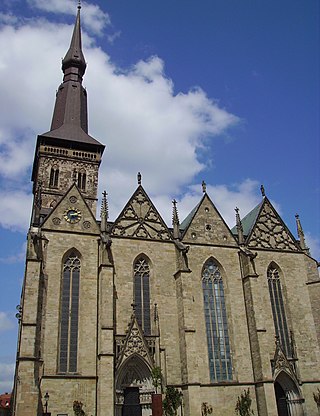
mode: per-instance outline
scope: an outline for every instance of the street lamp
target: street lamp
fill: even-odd
[[[48,416],[48,406],[49,396],[48,392],[46,392],[44,397],[45,401],[45,415]]]

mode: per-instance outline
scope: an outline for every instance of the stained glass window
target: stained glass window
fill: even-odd
[[[135,311],[137,320],[146,335],[150,335],[151,333],[150,304],[150,289],[149,280],[150,272],[149,265],[147,261],[144,257],[139,257],[136,261],[134,265],[134,295]]]
[[[222,278],[219,267],[214,260],[210,259],[205,263],[202,274],[202,284],[204,304],[204,309],[207,341],[209,364],[210,378],[212,382],[216,382],[232,380],[232,363],[227,318],[225,302],[224,287]]]
[[[60,345],[59,368],[59,372],[77,372],[78,331],[79,294],[80,272],[80,260],[75,252],[71,252],[69,256],[66,260],[63,266],[62,287],[61,305],[60,326]]]
[[[281,283],[278,268],[274,266],[269,266],[267,274],[269,291],[271,303],[276,336],[278,339],[284,351],[289,358],[292,355],[289,338],[289,334],[286,317],[283,299]]]

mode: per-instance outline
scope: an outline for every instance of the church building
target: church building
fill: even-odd
[[[179,416],[202,416],[211,405],[214,416],[233,416],[238,396],[249,391],[254,414],[260,416],[319,416],[314,396],[320,386],[320,283],[317,261],[311,257],[305,241],[300,219],[296,215],[297,239],[289,230],[262,189],[261,203],[242,219],[237,208],[235,214],[235,227],[230,229],[216,208],[203,183],[203,196],[187,217],[180,223],[177,204],[173,200],[171,225],[165,223],[143,186],[141,174],[137,174],[137,186],[114,222],[109,220],[107,193],[103,192],[101,211],[96,219],[99,167],[106,146],[88,134],[87,93],[82,84],[86,64],[81,43],[80,10],[79,6],[70,46],[62,62],[63,80],[58,89],[50,130],[37,137],[32,175],[34,201],[27,241],[26,266],[21,298],[17,360],[12,403],[14,416],[73,416],[76,402],[87,416],[152,416],[152,395],[171,386],[181,393],[182,402],[178,410]],[[155,388],[153,375],[161,370],[161,386]]]

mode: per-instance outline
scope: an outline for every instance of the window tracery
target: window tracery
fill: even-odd
[[[141,256],[135,261],[134,266],[134,294],[135,312],[137,320],[139,324],[143,330],[145,335],[150,335],[151,333],[150,303],[150,286],[149,282],[150,270],[148,262],[145,258]]]
[[[207,341],[209,364],[210,378],[212,382],[218,382],[232,379],[232,365],[230,343],[225,302],[224,287],[220,270],[218,265],[212,258],[205,263],[202,274],[202,284],[204,304],[204,309]]]
[[[287,356],[289,358],[292,354],[290,346],[290,340],[288,328],[282,293],[282,289],[281,284],[279,270],[276,266],[272,265],[268,268],[267,275],[269,292],[272,309],[273,318],[275,329],[276,336],[278,339],[282,348]]]
[[[60,315],[60,338],[59,371],[65,373],[69,372],[73,373],[77,371],[78,332],[79,298],[80,270],[80,259],[76,252],[71,252],[63,264]]]

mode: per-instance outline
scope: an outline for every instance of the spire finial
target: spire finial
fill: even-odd
[[[141,173],[139,172],[138,171],[137,177],[138,185],[141,185],[142,177]]]
[[[202,181],[202,192],[205,193],[206,193],[206,183],[203,179]]]
[[[238,207],[235,208],[236,216],[236,225],[238,237],[238,241],[240,245],[244,243],[244,239],[242,223],[240,218],[239,209]]]
[[[300,220],[299,216],[297,213],[295,216],[296,220],[297,230],[298,235],[301,249],[308,252],[309,254],[309,249],[306,244],[305,238],[302,226]]]
[[[262,183],[260,188],[262,196],[263,197],[265,197],[265,189],[263,184]]]
[[[100,213],[101,219],[101,231],[103,232],[107,232],[107,223],[109,214],[108,209],[107,195],[108,195],[106,191],[103,191],[102,195],[103,195],[101,203],[101,215]]]
[[[174,239],[179,239],[180,236],[179,227],[180,224],[179,219],[177,207],[177,202],[174,198],[172,202],[173,206],[172,220],[173,230],[173,235]]]
[[[81,8],[81,0],[78,0],[78,6],[77,7],[79,11]]]

